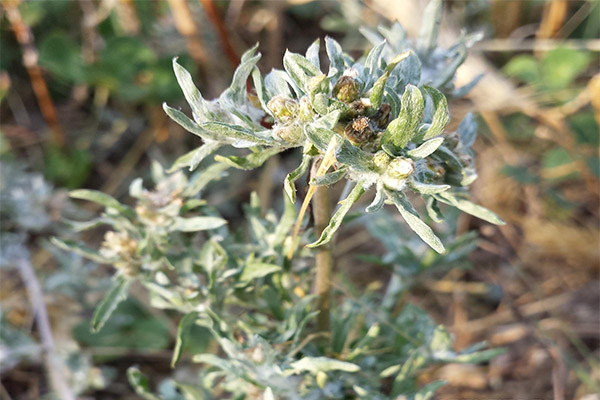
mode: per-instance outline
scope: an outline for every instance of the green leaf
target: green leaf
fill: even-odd
[[[359,181],[345,199],[340,202],[340,205],[332,217],[327,227],[323,230],[319,239],[315,242],[306,246],[312,248],[328,243],[333,237],[335,233],[339,228],[342,222],[344,217],[348,212],[352,206],[360,197],[364,192],[363,183]]]
[[[167,172],[171,173],[183,168],[189,168],[189,171],[193,171],[205,158],[217,150],[218,150],[221,145],[220,142],[210,141],[205,143],[201,146],[193,150],[178,158],[173,164]]]
[[[354,170],[360,172],[372,172],[375,168],[373,161],[373,155],[364,151],[353,145],[346,139],[339,135],[337,135],[332,138],[336,140],[336,146],[335,155],[338,162],[348,165]]]
[[[130,367],[127,371],[127,377],[129,382],[133,387],[138,395],[147,400],[160,400],[159,396],[156,396],[151,392],[148,378],[136,367]]]
[[[426,131],[423,136],[423,140],[427,140],[433,138],[442,134],[450,119],[447,100],[443,93],[432,87],[428,86],[424,86],[425,91],[429,94],[433,102],[433,108],[434,110],[430,127]]]
[[[439,208],[436,199],[430,196],[426,196],[426,210],[428,214],[428,215],[434,222],[439,223],[443,222],[444,218],[444,217]]]
[[[541,62],[540,69],[542,79],[545,86],[554,89],[560,89],[569,87],[577,77],[585,71],[593,58],[590,54],[579,49],[557,48],[547,53]]]
[[[428,384],[419,390],[414,396],[414,400],[428,400],[432,399],[436,391],[443,386],[447,384],[447,382],[442,380],[438,380],[440,381],[435,381]]]
[[[211,182],[217,180],[223,173],[226,170],[230,167],[228,164],[220,163],[215,163],[202,170],[197,172],[193,174],[187,186],[184,190],[183,195],[187,197],[194,197]]]
[[[222,99],[232,100],[234,104],[242,104],[247,98],[246,83],[250,75],[261,57],[261,53],[255,54],[258,48],[258,42],[254,47],[245,52],[242,57],[241,62],[236,69],[230,85],[228,89],[224,91],[220,97]]]
[[[430,0],[425,9],[422,19],[422,25],[417,40],[417,47],[419,50],[420,54],[428,55],[436,48],[442,16],[443,7],[441,0]]]
[[[460,123],[457,131],[460,137],[460,140],[464,148],[469,148],[474,144],[477,134],[478,127],[477,122],[472,112],[469,112]]]
[[[325,38],[326,50],[330,63],[329,75],[332,76],[332,69],[335,69],[337,71],[336,76],[342,74],[345,69],[345,65],[343,55],[343,51],[339,43],[327,35]]]
[[[216,137],[225,138],[232,142],[234,147],[250,147],[257,144],[276,145],[276,141],[270,137],[264,134],[270,131],[258,132],[253,132],[241,126],[219,122],[207,122],[200,125],[201,128],[211,133]],[[264,135],[259,135],[260,132]]]
[[[299,54],[293,53],[288,50],[287,49],[283,59],[283,64],[286,71],[298,87],[306,94],[310,93],[309,79],[322,74],[319,68],[318,68],[307,59]]]
[[[415,191],[422,194],[434,194],[444,192],[450,189],[452,187],[449,185],[442,185],[428,184],[420,182],[414,179],[408,179],[408,185]]]
[[[272,112],[267,106],[269,99],[266,86],[263,81],[262,76],[259,69],[255,67],[252,72],[252,77],[253,83],[257,93],[257,96],[261,104],[263,110],[269,114],[269,115],[273,116]]]
[[[179,360],[186,340],[186,337],[191,327],[195,323],[198,313],[196,312],[191,312],[184,315],[180,321],[177,331],[176,340],[175,346],[171,362],[171,367],[174,368],[176,364]]]
[[[228,223],[226,220],[221,218],[208,216],[196,216],[198,217],[183,218],[177,217],[173,223],[170,227],[170,231],[190,232],[194,232],[206,230],[216,229]]]
[[[270,274],[280,271],[281,267],[277,265],[261,262],[249,262],[244,268],[240,277],[240,281],[244,283],[250,282],[252,280],[264,277]]]
[[[369,206],[366,207],[365,212],[369,213],[373,213],[381,209],[385,203],[386,198],[384,194],[383,186],[379,184],[378,183],[375,196],[372,202]]]
[[[163,103],[163,109],[168,116],[174,121],[187,131],[201,138],[205,141],[217,141],[225,143],[229,143],[228,138],[208,132],[202,129],[198,124],[193,121],[186,115],[184,113],[169,106],[165,103]]]
[[[309,372],[315,374],[318,372],[339,371],[352,372],[356,372],[360,371],[360,367],[355,364],[326,357],[304,357],[301,359],[292,363],[291,364],[292,370],[285,371],[284,374],[289,375],[297,374],[303,372]]]
[[[389,124],[381,139],[382,146],[390,144],[395,153],[404,148],[413,137],[417,131],[420,122],[423,116],[424,106],[424,102],[423,97],[419,89],[415,86],[411,85],[407,85],[401,101],[401,110],[398,117]]]
[[[379,44],[375,45],[368,53],[365,59],[364,66],[364,79],[366,88],[370,87],[373,77],[377,76],[377,72],[382,59],[381,55],[388,41],[382,40]]]
[[[110,317],[110,316],[121,302],[126,299],[131,282],[132,281],[121,276],[117,278],[111,289],[94,310],[91,325],[91,331],[95,333],[99,331]]]
[[[307,59],[312,63],[320,70],[320,60],[319,56],[320,46],[320,39],[316,39],[308,48],[306,52],[306,59]]]
[[[252,153],[246,156],[234,156],[226,157],[219,155],[215,156],[215,160],[219,162],[238,169],[247,170],[251,170],[259,167],[269,158],[283,151],[283,148],[276,147],[272,147],[261,151],[256,153]]]
[[[124,215],[129,216],[134,216],[133,210],[129,207],[118,202],[116,199],[109,195],[98,191],[85,189],[79,189],[70,192],[69,195],[72,198],[85,200],[93,202],[102,205],[108,209],[109,208],[113,209]]]
[[[289,173],[286,177],[284,181],[284,190],[291,202],[295,204],[296,198],[296,190],[294,182],[302,176],[306,171],[310,163],[312,157],[304,154],[301,164],[293,171]]]
[[[338,170],[313,178],[310,183],[311,185],[320,186],[328,186],[333,184],[339,181],[345,176],[347,172],[346,168],[339,168]]]
[[[405,52],[399,55],[398,55],[392,59],[386,68],[384,73],[375,83],[372,89],[370,96],[371,107],[376,111],[381,106],[386,83],[391,73],[396,66],[397,65],[411,54],[410,52]]]
[[[437,150],[444,140],[443,136],[438,138],[430,139],[424,142],[418,147],[412,150],[409,150],[407,153],[408,156],[416,160],[425,158]]]
[[[442,243],[429,226],[423,222],[410,202],[405,197],[402,193],[386,191],[387,196],[395,205],[402,216],[409,226],[420,238],[437,252],[441,254],[445,254],[445,249]]]
[[[183,92],[185,98],[192,110],[195,119],[198,123],[203,121],[216,119],[214,113],[210,112],[206,101],[202,96],[200,92],[195,85],[189,72],[179,64],[177,62],[177,58],[173,58],[173,68],[178,82]]]
[[[464,212],[496,225],[505,225],[504,221],[491,211],[481,206],[475,204],[465,199],[460,198],[449,192],[436,194],[435,197],[437,200],[450,205]]]
[[[54,237],[53,236],[50,240],[52,244],[61,249],[70,252],[77,254],[83,257],[98,263],[103,264],[107,264],[111,263],[111,260],[104,257],[99,254],[94,250],[83,245],[73,240],[65,240]]]
[[[273,96],[280,95],[288,98],[292,98],[293,94],[291,90],[287,80],[290,79],[286,72],[277,69],[273,69],[270,73],[268,73],[265,77],[264,83],[266,88]]]
[[[517,55],[519,56],[512,57],[508,63],[502,68],[505,74],[526,83],[533,84],[540,81],[540,73],[537,60],[531,55]]]

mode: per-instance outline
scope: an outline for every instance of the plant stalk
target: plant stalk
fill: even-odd
[[[331,281],[333,268],[332,241],[319,247],[319,251],[316,255],[316,277],[314,287],[314,291],[318,298],[318,308],[319,312],[318,319],[318,327],[320,332],[329,332],[330,328]],[[316,237],[320,237],[323,230],[327,227],[331,215],[330,192],[328,186],[318,186],[314,195],[312,205]]]

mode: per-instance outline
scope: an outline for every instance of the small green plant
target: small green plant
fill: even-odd
[[[179,158],[167,172],[153,163],[154,190],[144,189],[140,179],[133,181],[129,192],[137,204],[128,206],[105,194],[88,190],[75,190],[70,196],[102,204],[106,209],[98,219],[73,225],[80,230],[102,225],[111,226],[97,252],[73,241],[54,239],[55,244],[102,263],[115,265],[115,284],[93,314],[92,330],[99,331],[136,280],[150,292],[152,306],[182,312],[172,366],[180,360],[192,327],[200,326],[209,331],[221,350],[219,354],[191,354],[192,361],[205,365],[196,382],[171,382],[154,395],[147,379],[135,366],[129,370],[129,379],[141,396],[148,399],[166,398],[313,399],[329,398],[428,399],[443,382],[434,382],[419,389],[414,378],[418,370],[434,362],[476,362],[489,359],[497,350],[485,350],[479,345],[460,353],[453,352],[450,334],[414,305],[395,307],[404,288],[394,278],[384,297],[372,288],[356,289],[338,288],[332,298],[332,239],[352,207],[367,191],[374,189],[374,199],[366,209],[367,215],[379,211],[386,203],[393,204],[416,235],[439,254],[422,264],[449,264],[465,244],[454,244],[448,252],[433,230],[420,218],[408,195],[412,191],[423,197],[429,219],[440,223],[443,218],[439,204],[447,204],[495,224],[503,223],[495,214],[467,200],[467,188],[476,178],[471,147],[477,130],[473,115],[466,116],[456,132],[444,133],[450,118],[444,91],[451,90],[453,73],[465,56],[440,53],[433,57],[442,2],[432,1],[415,51],[405,48],[391,56],[396,42],[379,41],[364,57],[354,61],[331,37],[324,40],[329,63],[327,74],[321,71],[318,39],[303,55],[287,52],[283,59],[284,70],[273,70],[263,78],[256,65],[260,57],[256,46],[244,54],[229,87],[216,100],[206,101],[192,81],[191,75],[174,60],[175,75],[192,110],[193,118],[165,104],[165,112],[182,127],[203,139],[204,145]],[[206,188],[232,168],[247,170],[257,168],[272,156],[292,148],[302,148],[302,163],[284,179],[283,213],[269,211],[263,216],[258,196],[254,194],[245,208],[248,236],[232,230],[214,207],[206,201]],[[246,155],[214,155],[215,162],[186,177],[181,168],[197,169],[201,162],[224,146],[250,149]],[[327,187],[344,179],[348,184],[345,197],[331,216]],[[297,211],[295,182],[310,170],[310,183],[301,207]],[[431,63],[448,78],[438,80],[420,72]],[[303,229],[307,207],[312,202],[315,229]],[[251,78],[255,89],[247,91],[247,81]],[[399,32],[397,27],[382,32]]]

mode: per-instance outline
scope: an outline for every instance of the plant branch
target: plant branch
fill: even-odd
[[[51,386],[58,397],[63,400],[75,400],[76,398],[72,392],[67,382],[64,372],[64,366],[60,361],[55,351],[54,341],[46,307],[44,302],[42,289],[34,270],[29,260],[25,258],[20,258],[17,262],[18,269],[22,279],[27,289],[29,299],[35,315],[36,325],[42,344],[42,350],[43,354],[49,381]]]
[[[319,247],[315,258],[316,264],[316,273],[314,287],[314,291],[318,298],[318,308],[319,310],[318,321],[319,332],[329,332],[330,328],[330,302],[331,282],[333,266],[332,241]],[[331,216],[330,189],[326,186],[317,186],[315,192],[312,205],[316,237],[320,237],[323,231],[328,225]],[[317,170],[313,167],[313,173]]]
[[[240,63],[240,59],[233,47],[230,40],[229,34],[217,9],[213,1],[211,0],[199,0],[204,8],[207,16],[216,29],[218,34],[224,51],[231,64],[235,67]]]

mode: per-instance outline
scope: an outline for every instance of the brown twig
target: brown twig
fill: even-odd
[[[137,15],[136,9],[134,4],[132,0],[119,0],[116,5],[117,16],[119,21],[119,24],[123,30],[127,35],[135,35],[139,33],[141,27],[141,23]]]
[[[236,67],[239,63],[240,59],[232,45],[230,39],[229,34],[223,22],[223,20],[214,4],[213,0],[199,0],[203,6],[207,16],[217,30],[223,49],[232,66]]]
[[[6,12],[6,16],[10,24],[18,42],[22,49],[22,53],[23,63],[30,77],[33,89],[42,113],[50,128],[52,137],[54,143],[62,147],[65,143],[65,139],[63,131],[60,125],[54,105],[41,69],[38,64],[38,54],[35,47],[33,35],[23,19],[19,9],[20,0],[3,0],[1,3]]]
[[[208,59],[200,33],[192,17],[192,13],[186,0],[168,0],[173,15],[176,28],[180,34],[184,37],[189,54],[205,76],[208,63]]]
[[[42,344],[42,349],[49,381],[53,390],[60,399],[65,400],[75,400],[76,398],[72,392],[66,380],[64,366],[60,361],[55,351],[54,341],[47,311],[44,301],[42,289],[34,270],[29,260],[25,258],[22,258],[17,261],[17,266],[22,279],[26,287],[31,305],[34,311],[37,328]]]

